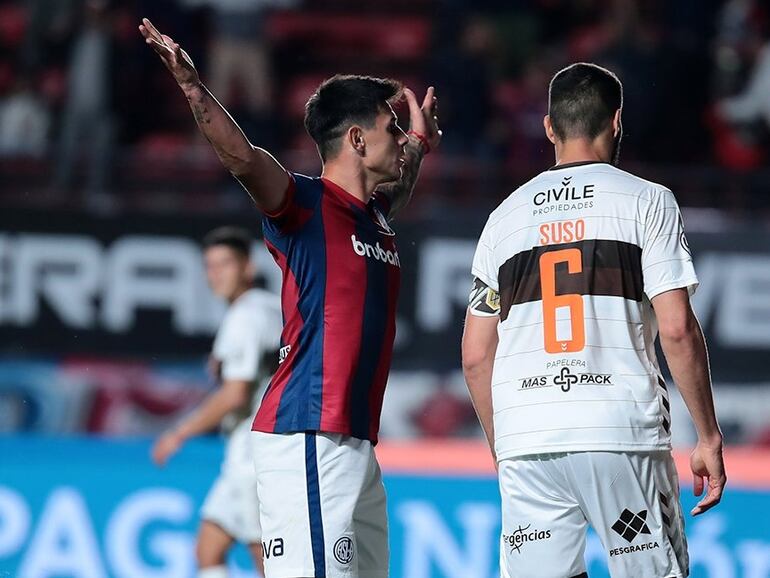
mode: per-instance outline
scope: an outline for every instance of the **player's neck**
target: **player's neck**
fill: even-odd
[[[232,305],[236,301],[246,292],[252,287],[249,285],[245,285],[240,287],[232,294],[228,300],[228,304]]]
[[[603,143],[595,141],[589,141],[585,139],[571,139],[566,141],[558,142],[555,146],[555,150],[556,166],[561,165],[584,162],[602,162],[606,163],[610,162],[612,153],[611,150],[607,150]]]
[[[341,163],[330,162],[324,165],[322,173],[322,177],[332,182],[349,194],[367,204],[378,183],[371,182],[366,173],[358,167],[347,166]]]

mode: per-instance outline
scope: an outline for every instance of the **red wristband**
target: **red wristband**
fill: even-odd
[[[430,153],[431,149],[429,142],[425,136],[413,130],[409,130],[406,135],[413,136],[419,140],[423,148],[423,154],[426,155]]]

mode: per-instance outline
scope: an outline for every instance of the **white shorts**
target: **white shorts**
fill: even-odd
[[[261,542],[261,529],[259,519],[259,503],[256,476],[251,448],[251,420],[244,420],[231,434],[226,444],[225,455],[220,474],[212,486],[201,508],[201,518],[219,526],[237,541],[246,544],[252,544]]]
[[[337,578],[387,578],[389,554],[386,503],[380,470],[371,442],[337,434],[311,433],[278,434],[253,432],[253,447],[261,506],[265,571],[266,578]]]
[[[500,560],[503,578],[561,578],[587,576],[584,558],[587,525],[591,525],[597,533],[607,554],[610,574],[613,578],[656,578],[687,577],[688,559],[676,469],[669,452],[637,453],[592,452],[537,455],[502,460],[499,464],[499,480],[502,499],[503,528]]]

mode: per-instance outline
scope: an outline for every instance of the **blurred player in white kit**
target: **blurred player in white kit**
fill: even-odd
[[[226,555],[232,545],[239,541],[247,546],[259,570],[263,573],[261,531],[254,464],[250,446],[251,423],[268,381],[277,366],[282,321],[279,296],[253,287],[254,268],[249,258],[251,237],[248,231],[234,227],[221,227],[210,232],[203,240],[205,266],[208,282],[213,292],[228,302],[229,306],[215,338],[211,355],[211,367],[221,384],[194,412],[159,438],[152,449],[152,459],[161,467],[179,450],[188,438],[207,432],[221,424],[222,430],[229,433],[221,472],[211,488],[201,509],[201,524],[197,538],[196,559],[199,567],[198,578],[227,578]]]

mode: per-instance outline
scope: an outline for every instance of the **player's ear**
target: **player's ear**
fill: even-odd
[[[622,133],[621,113],[621,109],[617,109],[615,113],[612,123],[613,129],[613,138],[618,138]]]
[[[365,141],[363,131],[361,127],[353,124],[347,131],[347,138],[351,147],[362,157],[365,153]]]
[[[552,144],[556,145],[556,136],[553,129],[550,117],[549,115],[545,115],[543,120],[543,124],[545,131],[547,137]]]

